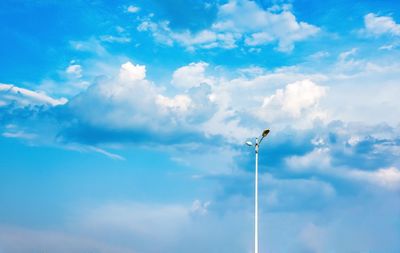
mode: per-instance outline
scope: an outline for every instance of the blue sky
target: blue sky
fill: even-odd
[[[400,93],[400,5],[398,1],[258,1],[240,0],[218,1],[79,1],[6,1],[0,3],[0,207],[0,252],[122,252],[127,253],[186,252],[253,252],[253,183],[254,153],[243,144],[258,135],[267,127],[272,130],[260,149],[260,250],[264,252],[380,252],[400,252],[400,103],[398,97]]]

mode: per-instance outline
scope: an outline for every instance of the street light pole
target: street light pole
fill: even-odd
[[[258,138],[256,138],[255,143],[255,220],[254,235],[255,233],[254,241],[254,245],[255,253],[258,253],[258,210],[258,151],[259,147]]]
[[[254,205],[255,209],[255,215],[254,222],[255,220],[254,233],[254,251],[255,253],[259,253],[259,245],[258,216],[258,162],[259,144],[260,146],[262,140],[268,135],[270,131],[269,129],[265,129],[262,134],[260,140],[256,137],[254,146],[255,150],[255,201]],[[253,146],[252,142],[247,142],[245,143],[249,146]]]

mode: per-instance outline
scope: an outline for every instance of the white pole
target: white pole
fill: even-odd
[[[258,151],[259,147],[258,138],[256,138],[255,149],[255,232],[254,230],[255,234],[254,243],[255,253],[258,253],[258,211]]]

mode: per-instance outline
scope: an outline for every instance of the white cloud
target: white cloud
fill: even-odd
[[[236,71],[239,77],[232,77],[232,71],[214,67],[212,75],[206,71],[208,64],[204,62],[195,62],[177,69],[173,73],[171,83],[180,89],[173,89],[171,93],[163,87],[146,79],[146,66],[127,62],[107,73],[113,73],[113,78],[99,81],[83,91],[68,104],[68,110],[81,122],[100,128],[105,127],[113,131],[159,131],[167,135],[191,130],[196,134],[208,136],[218,135],[223,136],[226,142],[240,143],[250,137],[258,135],[260,131],[266,124],[276,132],[284,128],[308,129],[318,122],[324,124],[336,119],[347,121],[357,120],[375,123],[386,121],[394,124],[398,123],[397,111],[398,77],[397,65],[377,66],[372,62],[357,63],[363,71],[355,75],[343,74],[343,64],[356,60],[353,49],[342,53],[337,64],[327,71],[307,71],[301,66],[295,66],[280,68],[270,71],[259,68],[253,68]],[[226,167],[212,169],[226,174],[230,169]],[[24,133],[37,133],[25,127]],[[378,111],[372,119],[370,111]],[[382,111],[391,111],[390,115]],[[354,85],[360,82],[364,85]]]
[[[172,46],[175,42],[185,47],[191,51],[197,48],[201,48],[208,49],[218,47],[227,48],[231,48],[236,47],[235,43],[235,39],[232,34],[219,34],[211,30],[203,30],[193,34],[190,30],[178,31],[173,31],[169,26],[169,22],[165,21],[157,23],[153,22],[149,20],[145,20],[137,27],[138,31],[147,31],[151,32],[152,36],[159,42],[167,45]]]
[[[125,62],[127,63],[122,64],[120,69],[119,78],[124,81],[128,81],[143,80],[146,76],[146,67],[143,65],[135,65],[130,62]]]
[[[388,16],[379,16],[373,13],[370,13],[364,16],[365,32],[370,35],[379,36],[387,34],[387,35],[400,36],[400,24],[396,23],[392,17]]]
[[[25,132],[20,130],[16,130],[18,131],[10,132],[5,132],[1,135],[7,138],[12,138],[25,139],[30,140],[36,138],[37,136],[36,134],[28,133]]]
[[[42,92],[38,92],[23,88],[18,87],[10,84],[0,84],[0,105],[7,105],[14,102],[19,106],[38,105],[48,105],[53,106],[65,104],[68,100],[65,98],[56,99],[49,96]]]
[[[315,148],[314,150],[302,156],[291,156],[287,158],[286,159],[286,163],[289,167],[291,169],[295,171],[306,171],[325,170],[330,168],[331,166],[331,161],[330,157],[329,150],[328,148]]]
[[[113,43],[127,43],[131,42],[131,38],[130,34],[125,28],[120,26],[116,26],[115,29],[115,31],[111,34],[107,34],[99,36],[99,40],[102,42]]]
[[[189,96],[185,95],[176,95],[176,96],[172,98],[166,97],[162,95],[158,95],[156,101],[157,104],[164,108],[166,108],[179,112],[184,112],[188,111],[192,102],[192,101]]]
[[[400,66],[397,61],[386,56],[373,60],[360,59],[355,56],[357,49],[351,49],[340,54],[338,61],[326,74],[327,79],[323,83],[330,87],[329,94],[322,102],[321,105],[328,109],[331,118],[338,119],[346,122],[353,121],[367,122],[369,124],[376,124],[384,122],[394,125],[398,124],[400,115],[396,109],[400,104],[395,94],[400,93],[398,82],[400,76],[398,70]]]
[[[107,50],[101,44],[99,40],[93,37],[86,41],[70,41],[70,44],[73,49],[78,51],[89,52],[99,55],[103,55],[107,54]]]
[[[155,23],[149,20],[146,20],[141,22],[137,29],[139,32],[147,31],[151,32],[153,37],[159,42],[167,45],[172,46],[174,42],[173,41],[170,37],[169,34],[171,33],[171,29],[169,27],[169,23],[168,21],[164,21],[159,23]]]
[[[132,13],[136,13],[140,11],[140,8],[138,7],[139,6],[129,5],[126,10],[127,12]]]
[[[96,152],[104,155],[112,159],[119,160],[125,160],[125,158],[117,154],[112,153],[101,148],[93,146],[88,146],[87,148],[88,150]]]
[[[350,57],[355,55],[357,53],[358,49],[356,48],[352,48],[351,50],[345,51],[339,54],[338,61],[343,64],[344,62],[348,61]]]
[[[329,147],[325,144],[315,143],[317,147],[308,153],[301,155],[296,155],[285,158],[286,165],[291,171],[300,173],[305,172],[312,172],[327,175],[334,177],[341,178],[351,181],[366,183],[380,187],[389,190],[400,190],[400,170],[395,167],[380,168],[372,170],[362,169],[352,167],[346,160],[350,160],[353,156],[357,159],[358,154],[355,150],[357,143],[361,141],[361,137],[357,136],[351,136],[348,141],[342,140],[339,141],[338,147],[331,143]],[[364,161],[366,162],[376,155],[387,153],[391,153],[395,156],[395,150],[386,148],[381,150],[381,148],[379,144],[373,146],[373,150],[371,151],[369,156],[365,155],[362,156]],[[341,135],[347,136],[350,133],[346,133],[347,129],[343,128],[335,131],[337,132],[341,131]],[[343,147],[343,144],[350,146],[347,148]],[[345,164],[339,160],[344,159]],[[326,147],[318,147],[322,145]],[[335,159],[335,163],[331,161]]]
[[[211,79],[210,79],[205,76],[205,72],[208,65],[208,64],[203,62],[200,62],[196,63],[190,63],[189,65],[181,67],[174,71],[171,83],[180,88],[190,89],[189,88],[200,86],[203,83],[210,84],[212,83]]]
[[[330,56],[330,53],[326,51],[319,51],[313,54],[308,57],[310,60],[315,61],[320,60],[326,58]]]
[[[53,96],[63,96],[72,97],[76,95],[89,87],[91,83],[83,78],[79,79],[73,78],[69,78],[63,83],[61,83],[55,80],[50,79],[46,79],[42,81],[38,87],[38,90],[44,91],[49,94]]]
[[[348,177],[355,180],[367,182],[391,190],[400,190],[400,170],[395,167],[390,167],[388,168],[381,168],[377,170],[373,171],[353,170],[348,171],[347,174]]]
[[[273,122],[277,123],[283,120],[287,123],[287,120],[298,119],[296,124],[299,124],[298,127],[306,126],[315,119],[325,120],[327,116],[325,112],[318,107],[320,99],[326,95],[327,87],[320,86],[310,80],[305,80],[288,84],[284,89],[278,89],[273,95],[265,97],[259,112],[257,114],[261,119],[267,122]]]
[[[66,69],[67,70],[65,70],[67,74],[73,77],[77,78],[81,78],[82,76],[82,71],[83,73],[82,66],[78,64],[71,64],[73,65],[69,65]]]
[[[269,43],[273,41],[274,39],[274,37],[269,34],[265,32],[259,32],[251,34],[249,37],[248,36],[245,40],[245,44],[251,46],[256,46]]]
[[[195,215],[201,215],[203,216],[207,214],[208,213],[208,209],[211,203],[210,201],[203,202],[199,200],[195,200],[192,204],[191,209],[190,207],[190,212]]]
[[[127,62],[121,65],[118,76],[108,80],[101,81],[80,94],[69,102],[69,106],[76,114],[82,120],[98,126],[111,126],[117,129],[143,129],[147,131],[161,131],[165,133],[187,130],[194,131],[199,131],[199,126],[191,122],[201,122],[212,116],[207,114],[212,112],[208,109],[213,104],[208,101],[208,91],[200,92],[203,88],[199,87],[184,94],[177,94],[174,96],[167,96],[162,92],[162,88],[157,86],[153,83],[146,79],[146,66]],[[96,104],[96,108],[93,108],[92,104]]]
[[[102,35],[104,36],[100,36],[100,40],[103,41],[111,43],[127,43],[131,42],[131,38],[127,36],[120,36],[106,35]]]
[[[318,33],[320,28],[304,22],[298,22],[296,18],[289,8],[276,8],[268,10],[264,10],[258,6],[255,2],[247,0],[232,0],[227,3],[219,6],[217,17],[214,23],[207,29],[202,30],[194,34],[190,30],[178,31],[173,31],[169,26],[169,22],[165,22],[156,23],[149,20],[144,20],[138,27],[138,31],[150,31],[157,41],[172,46],[175,42],[191,50],[198,48],[213,48],[218,47],[227,49],[237,47],[238,43],[242,42],[247,46],[255,46],[268,44],[278,42],[278,51],[287,52],[293,50],[295,42],[304,40]]]
[[[284,90],[278,89],[275,94],[271,96],[264,99],[263,107],[267,108],[271,106],[272,107],[278,106],[282,108],[283,112],[289,113],[292,117],[299,117],[302,111],[311,107],[316,106],[321,97],[323,97],[326,93],[326,87],[320,86],[309,80],[304,80],[298,82],[292,83],[287,85]]]
[[[392,44],[387,44],[383,45],[378,48],[380,50],[387,50],[389,51],[394,49],[398,47],[399,45],[399,43],[390,43]]]
[[[324,110],[319,107],[319,101],[325,94],[327,88],[315,84],[314,80],[318,81],[323,80],[325,77],[321,75],[308,75],[299,73],[296,68],[286,68],[284,69],[278,69],[273,72],[262,71],[257,69],[255,74],[251,74],[248,78],[245,74],[238,78],[230,79],[222,77],[218,78],[209,78],[215,80],[210,98],[218,105],[218,110],[209,121],[204,124],[205,131],[209,133],[220,134],[233,142],[242,141],[252,136],[257,136],[259,129],[257,125],[268,123],[268,125],[276,130],[285,127],[289,124],[296,129],[309,127],[316,118],[325,119],[326,115]]]
[[[263,10],[254,1],[240,0],[238,1],[231,1],[219,7],[219,9],[217,21],[213,24],[213,28],[220,32],[235,32],[248,35],[245,43],[250,46],[267,44],[277,39],[278,43],[278,51],[292,51],[294,42],[302,40],[316,34],[319,30],[319,28],[304,22],[298,22],[292,12],[288,9],[276,10]]]

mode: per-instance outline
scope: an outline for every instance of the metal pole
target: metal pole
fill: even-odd
[[[258,153],[259,147],[258,138],[256,138],[255,147],[255,232],[254,245],[255,249],[255,253],[258,253],[258,210]]]

